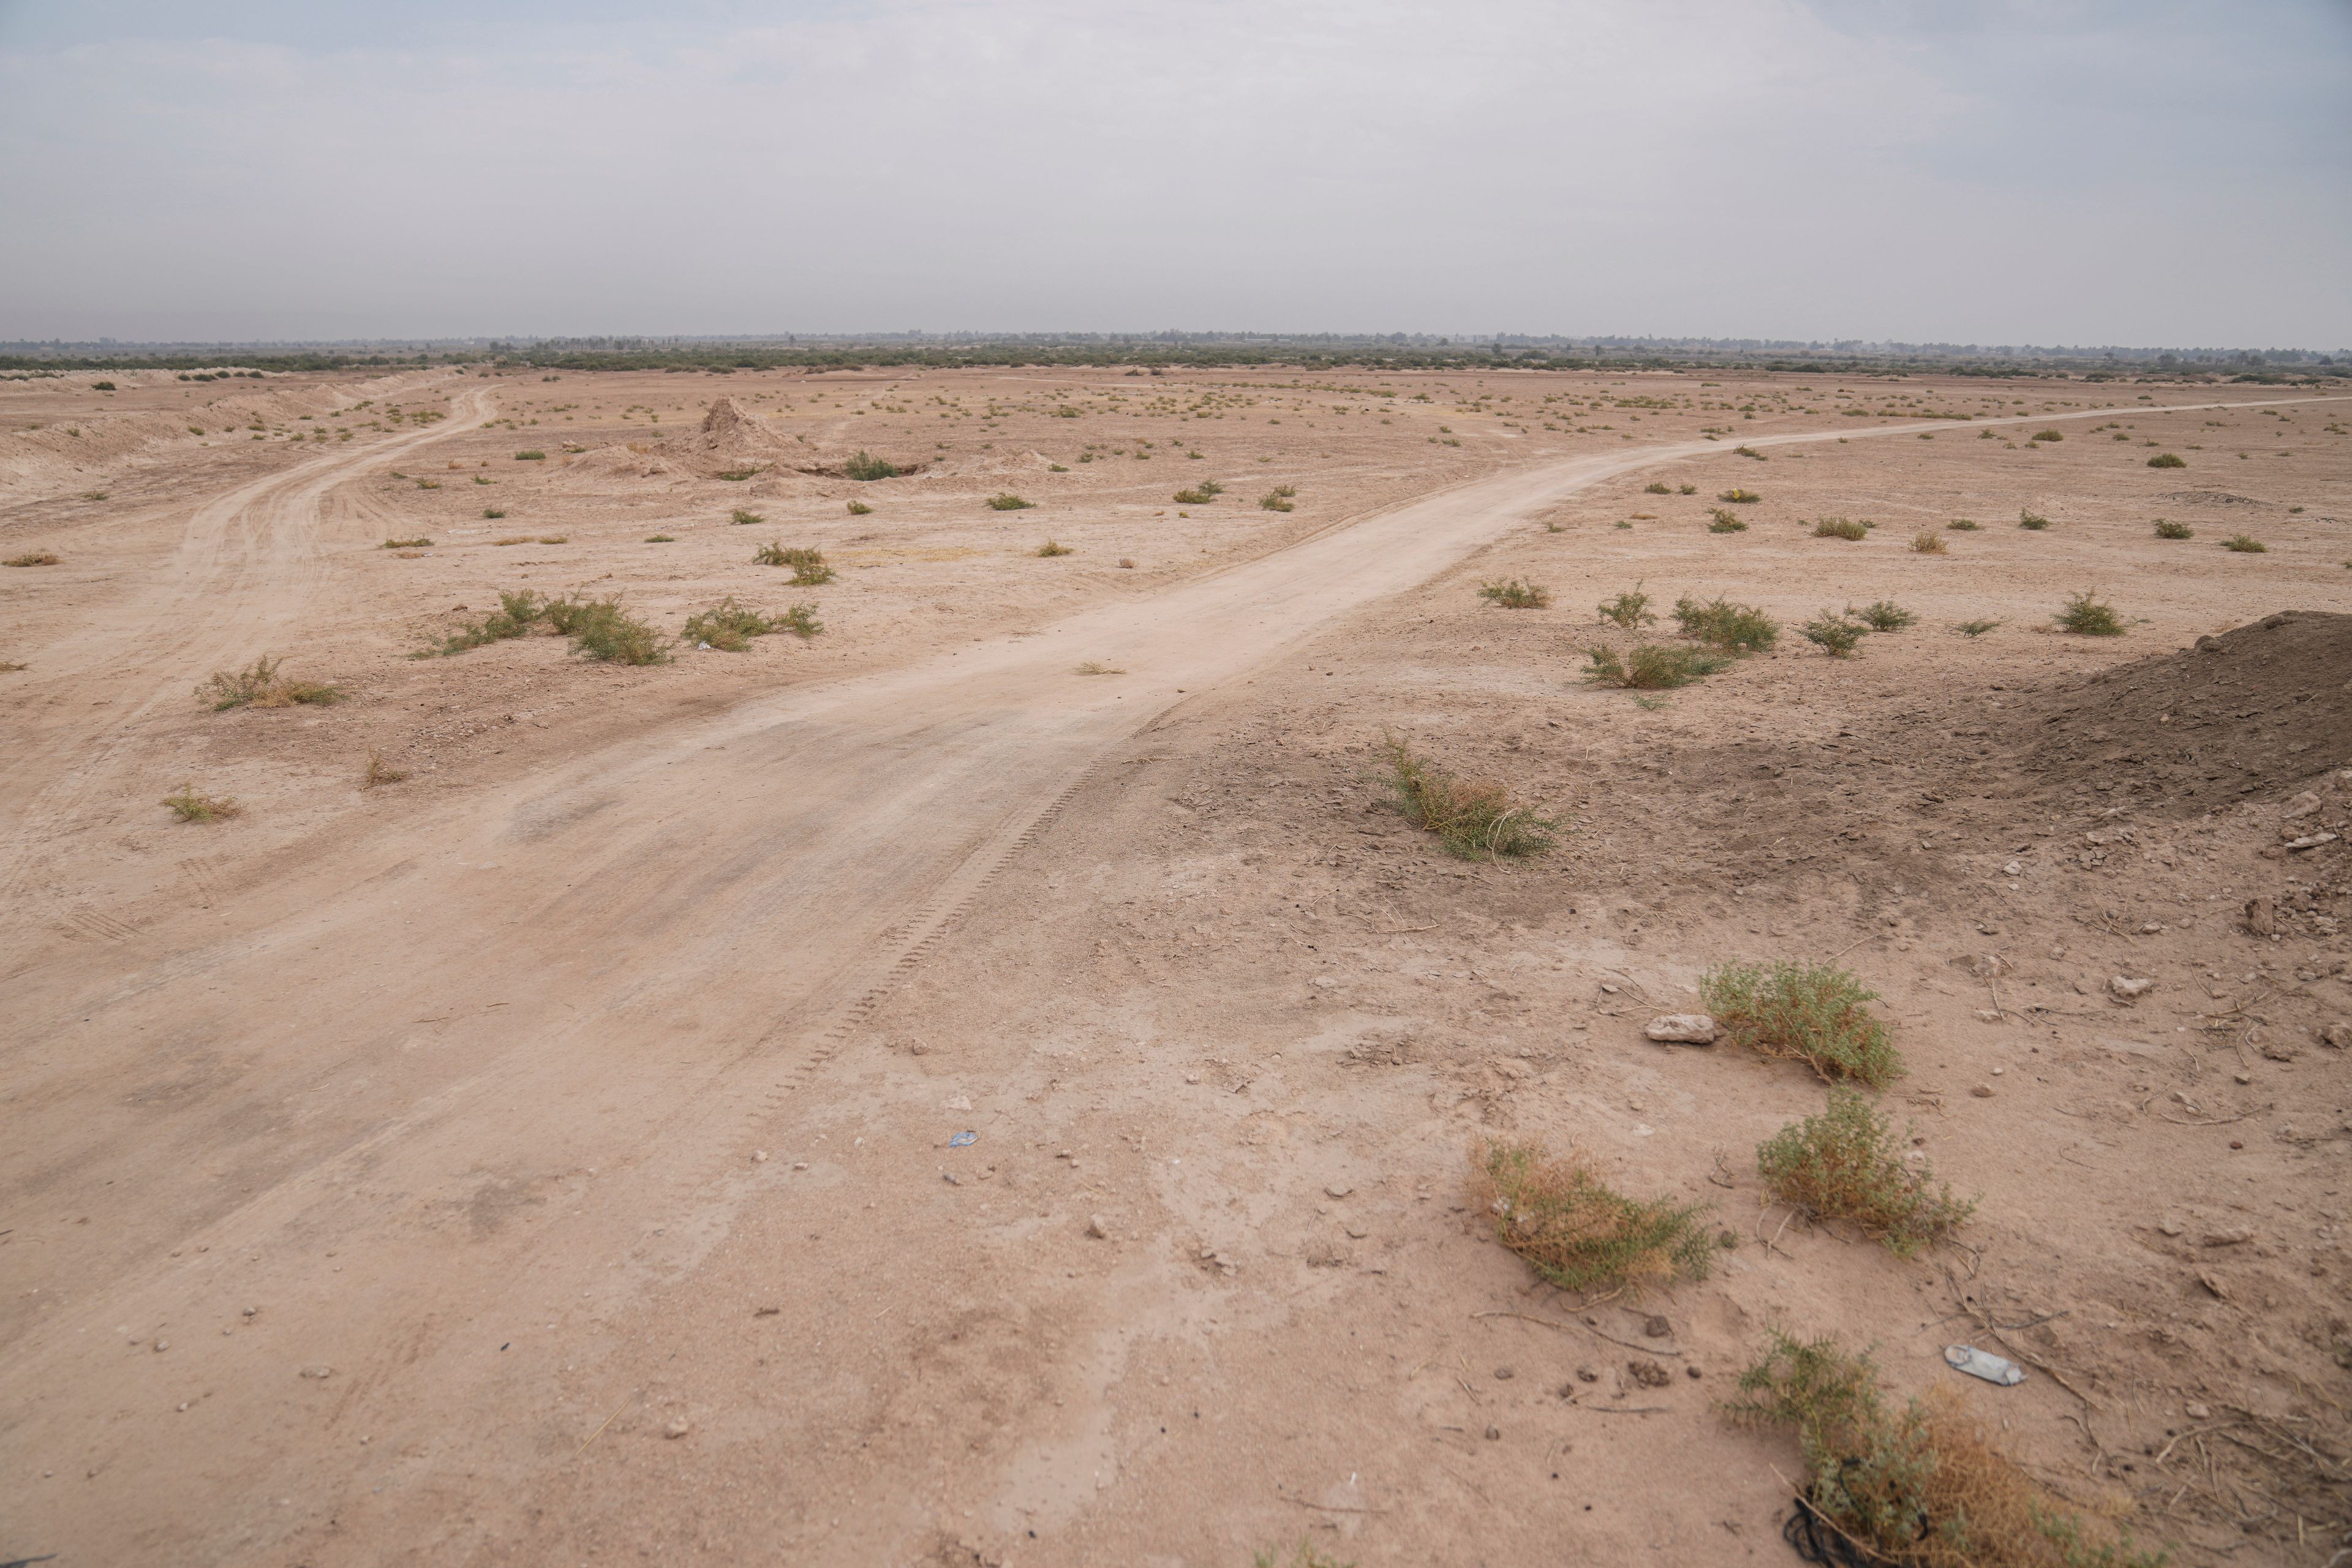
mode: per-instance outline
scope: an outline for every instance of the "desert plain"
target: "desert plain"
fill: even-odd
[[[1249,1563],[1260,1552],[1375,1564],[1781,1562],[1797,1446],[1724,1410],[1771,1330],[1869,1348],[1891,1391],[1955,1400],[2051,1495],[2186,1564],[2336,1563],[2352,1531],[2352,399],[2319,385],[1754,372],[1066,368],[598,373],[477,363],[361,374],[126,371],[0,380],[0,1558],[77,1563]],[[1908,1258],[1767,1191],[1757,1146],[1826,1103],[1806,1063],[1646,1037],[1727,964],[1832,963],[1867,987],[1903,1068],[1871,1100],[1972,1214]],[[1494,1140],[1576,1152],[1619,1191],[1705,1207],[1706,1271],[1644,1289],[1561,1291],[1504,1245],[1469,1176]],[[1590,679],[1594,647],[1686,647],[1671,609],[1723,596],[1777,621],[1778,640],[1683,687],[1633,691]],[[1457,856],[1398,809],[1397,748],[1549,822],[1546,853]],[[532,612],[549,599],[614,602],[657,662],[591,658]],[[1965,1342],[2018,1363],[2013,1387],[1961,1377],[1943,1352]],[[1841,658],[1801,631],[1893,608]],[[2077,636],[2056,618],[2086,594],[2121,633]],[[713,641],[709,614],[732,605],[776,629]]]

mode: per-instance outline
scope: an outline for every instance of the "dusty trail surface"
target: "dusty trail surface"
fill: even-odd
[[[79,1218],[40,1237],[39,1285],[0,1304],[0,1473],[24,1478],[5,1543],[81,1562],[543,1561],[631,1544],[605,1499],[645,1486],[581,1468],[684,1459],[686,1439],[758,1445],[757,1423],[706,1432],[680,1415],[677,1447],[652,1409],[666,1311],[709,1307],[722,1279],[730,1318],[768,1311],[730,1274],[752,1245],[778,1275],[793,1354],[884,1398],[881,1423],[821,1440],[827,1507],[730,1501],[739,1535],[697,1533],[710,1496],[669,1508],[662,1550],[723,1557],[797,1538],[805,1561],[1081,1559],[1085,1547],[1003,1546],[1080,1520],[1108,1473],[1142,1463],[1099,1401],[1150,1330],[1197,1349],[1212,1342],[1210,1308],[1178,1300],[1192,1261],[1127,1259],[1092,1309],[1027,1300],[924,1310],[962,1295],[903,1247],[865,1258],[856,1227],[928,1211],[947,1124],[877,1080],[891,1056],[862,1042],[854,1076],[839,1058],[926,953],[1067,802],[1117,788],[1123,746],[1208,691],[1223,693],[1335,626],[1379,626],[1408,593],[1580,490],[1636,469],[1724,453],[1691,441],[1536,464],[1350,521],[1250,562],[898,668],[804,686],[647,733],[320,847],[231,910],[191,910],[66,965],[30,923],[10,992],[11,1122],[40,1131],[0,1153],[0,1184],[31,1196],[71,1191]],[[320,574],[313,533],[321,497],[365,458],[322,458],[202,507],[128,650],[94,636],[78,656],[131,722],[182,691],[151,667],[227,660],[298,616]],[[54,820],[108,781],[110,741],[59,721],[11,751],[2,779]],[[1019,1318],[1054,1370],[1005,1375],[955,1363],[958,1312]],[[971,1469],[910,1457],[894,1479],[855,1450],[933,1418],[979,1425]],[[961,1416],[889,1406],[887,1390],[944,1363]],[[1685,1561],[1778,1548],[1727,1529],[1678,1542]],[[1849,427],[1752,437],[1759,448],[1927,429]],[[490,417],[488,395],[467,393],[447,425],[399,440],[436,441]],[[40,841],[11,841],[11,892],[26,897]],[[757,1486],[757,1469],[719,1465],[693,1485]],[[1343,1489],[1305,1505],[1341,1518],[1368,1511]],[[867,1143],[901,1157],[887,1176],[857,1173]],[[565,1535],[544,1509],[565,1509],[604,1531]],[[958,1516],[997,1546],[958,1543]],[[1024,982],[1050,1012],[1051,973]],[[1770,1501],[1744,1474],[1740,1507]]]

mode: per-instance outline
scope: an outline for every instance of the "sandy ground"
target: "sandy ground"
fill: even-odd
[[[2345,840],[2285,848],[2352,816],[2352,624],[2274,611],[2352,612],[2352,403],[2255,387],[1513,374],[489,375],[423,370],[383,377],[0,382],[0,557],[58,557],[0,574],[7,958],[0,1234],[0,1552],[76,1563],[696,1561],[1234,1563],[1299,1536],[1364,1563],[1772,1560],[1795,1451],[1715,1408],[1769,1324],[1871,1343],[1899,1388],[1948,1381],[1940,1348],[1970,1339],[2029,1362],[2026,1384],[1959,1391],[2041,1479],[2197,1563],[2327,1563],[2344,1542],[2352,1354],[2343,1238],[2352,1128]],[[1640,1026],[1727,959],[1835,956],[1877,990],[1911,1070],[1886,1097],[1979,1213],[1956,1246],[1908,1263],[1762,1202],[1753,1146],[1822,1100],[1801,1068],[1643,1041]],[[1463,1192],[1468,1149],[1492,1133],[1583,1147],[1629,1189],[1709,1201],[1730,1242],[1709,1279],[1639,1302],[1564,1300],[1484,1236]],[[1921,617],[1835,661],[1799,641],[1647,704],[1580,681],[1595,601],[1640,584],[1659,603],[1726,592],[1794,622],[1884,597]],[[411,658],[518,588],[613,594],[665,631],[722,598],[813,605],[826,629],[636,669],[583,662],[551,636]],[[1384,805],[1387,737],[1508,785],[1564,821],[1555,855],[1506,865],[1449,859]],[[348,693],[335,707],[210,711],[192,688],[266,651]],[[2088,587],[2130,620],[2117,639],[2056,635],[2050,612]],[[807,589],[750,559],[768,541],[823,548],[838,575]],[[184,781],[246,806],[234,821],[182,826],[155,802]],[[1516,575],[1550,589],[1549,609],[1493,609],[1477,586]],[[864,484],[840,471],[862,449],[916,471]],[[1813,537],[1821,515],[1872,520],[1864,541]],[[407,778],[362,789],[371,753]]]

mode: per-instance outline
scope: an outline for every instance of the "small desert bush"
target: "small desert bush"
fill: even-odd
[[[1352,1560],[1343,1562],[1321,1552],[1303,1537],[1288,1552],[1279,1546],[1255,1551],[1253,1555],[1254,1568],[1357,1568]]]
[[[1972,520],[1964,518],[1951,520],[1945,527],[1951,531],[1974,531],[1979,530],[1979,525]]]
[[[433,479],[419,479],[414,481],[415,488],[422,489],[436,489],[442,488],[440,481]]]
[[[1707,526],[1711,533],[1726,533],[1747,531],[1747,523],[1727,510],[1717,508],[1710,510],[1710,521]]]
[[[541,450],[523,450],[514,453],[514,459],[520,461],[544,461],[547,455]]]
[[[757,467],[719,471],[717,477],[722,480],[731,482],[743,482],[754,477],[762,470]]]
[[[627,615],[616,596],[593,601],[569,597],[550,602],[544,616],[553,631],[570,637],[573,653],[591,659],[636,667],[668,662],[667,641],[654,627]]]
[[[2063,441],[2063,433],[2053,428],[2046,428],[2038,432],[2030,438],[2032,442],[2043,442],[2053,443]]]
[[[682,629],[682,640],[689,644],[703,645],[719,651],[743,651],[749,648],[751,639],[780,630],[776,622],[739,604],[730,595],[715,607],[688,616]]]
[[[1695,484],[1684,483],[1676,486],[1676,493],[1685,496],[1690,496],[1697,493],[1697,489]]]
[[[2107,637],[2123,635],[2125,628],[2121,619],[2110,605],[2098,601],[2090,590],[2071,596],[2065,608],[2053,616],[2064,632],[2077,635]]]
[[[1586,649],[1590,664],[1584,678],[1596,683],[1638,690],[1667,689],[1685,686],[1726,668],[1732,661],[1727,655],[1673,644],[1643,644],[1622,658],[1604,644]]]
[[[1273,489],[1260,499],[1259,504],[1262,509],[1278,512],[1288,512],[1294,510],[1295,487],[1284,486]]]
[[[871,481],[898,477],[902,470],[888,461],[861,449],[845,462],[844,472],[848,479],[857,481]]]
[[[381,787],[402,782],[409,776],[406,771],[394,767],[378,752],[371,751],[362,780],[362,787],[367,789]]]
[[[2147,459],[2147,466],[2156,468],[2181,468],[2187,466],[2184,460],[2176,455],[2169,453],[2160,453]]]
[[[405,539],[386,538],[378,548],[386,550],[416,549],[431,548],[434,542],[428,536]]]
[[[1887,599],[1872,603],[1858,611],[1849,605],[1843,614],[1864,624],[1874,631],[1892,632],[1916,624],[1917,617],[1914,613],[1901,607]]]
[[[1726,1414],[1749,1424],[1793,1430],[1805,1469],[1803,1503],[1839,1540],[1824,1541],[1836,1560],[1916,1568],[2163,1568],[2167,1554],[2139,1552],[2128,1537],[2112,1538],[2046,1493],[1993,1445],[1952,1389],[1939,1385],[1897,1412],[1890,1410],[1869,1355],[1846,1352],[1832,1337],[1803,1342],[1776,1328],[1764,1358],[1743,1372]]]
[[[1998,619],[1978,619],[1957,624],[1957,628],[1964,635],[1973,638],[1987,634],[2004,623]]]
[[[170,808],[182,823],[208,823],[236,816],[241,814],[243,807],[231,797],[215,796],[195,791],[191,784],[184,784],[179,793],[164,797],[161,804]]]
[[[1974,1205],[1953,1197],[1948,1184],[1937,1189],[1924,1161],[1916,1172],[1905,1163],[1903,1141],[1861,1094],[1848,1088],[1832,1086],[1823,1112],[1790,1125],[1758,1148],[1759,1170],[1772,1198],[1803,1208],[1820,1218],[1851,1221],[1898,1256],[1907,1258],[1966,1222]]]
[[[2154,533],[2157,538],[2170,540],[2182,540],[2193,537],[2193,529],[2187,523],[2159,519],[2154,522]]]
[[[1035,555],[1045,558],[1066,556],[1074,552],[1073,547],[1066,547],[1052,540],[1048,540],[1034,551]]]
[[[1758,502],[1762,498],[1759,494],[1743,489],[1734,488],[1719,493],[1718,500],[1727,503],[1746,504]]]
[[[1599,618],[1624,629],[1633,630],[1646,623],[1654,623],[1657,618],[1648,608],[1650,598],[1637,583],[1636,589],[1621,593],[1598,606]]]
[[[992,510],[1022,510],[1031,508],[1035,504],[1009,492],[1002,492],[987,500],[986,503]]]
[[[507,513],[504,510],[496,508],[485,508],[482,513],[483,518],[487,520],[500,520],[506,517]]]
[[[1931,531],[1924,531],[1914,535],[1911,546],[1912,552],[1921,553],[1948,553],[1948,542],[1941,533]]]
[[[857,516],[870,515],[876,510],[866,503],[857,500],[852,500],[846,503],[847,515]]]
[[[1703,602],[1685,596],[1677,600],[1673,614],[1684,633],[1711,646],[1743,654],[1768,651],[1776,645],[1780,630],[1778,623],[1757,606],[1735,604],[1720,595],[1714,601]]]
[[[1628,1197],[1608,1185],[1586,1158],[1574,1152],[1553,1158],[1538,1144],[1489,1141],[1472,1152],[1471,1199],[1491,1220],[1497,1241],[1527,1260],[1538,1277],[1569,1290],[1622,1289],[1635,1295],[1685,1278],[1705,1278],[1715,1243],[1706,1227],[1705,1205],[1680,1204],[1666,1196],[1645,1200]]]
[[[793,634],[805,640],[819,635],[824,628],[816,616],[816,608],[813,604],[793,604],[781,615],[774,618],[772,629]]]
[[[644,542],[649,543],[655,543],[672,542],[676,542],[675,536],[657,533],[647,536]]]
[[[1663,481],[1653,481],[1644,487],[1644,493],[1662,495],[1673,494],[1671,487]]]
[[[2238,534],[2223,542],[2222,548],[2234,552],[2266,552],[2266,545],[2249,535]]]
[[[1210,503],[1223,491],[1223,487],[1212,479],[1203,479],[1194,486],[1174,492],[1172,499],[1180,504],[1195,505]]]
[[[1544,608],[1550,605],[1549,590],[1538,584],[1523,582],[1516,577],[1504,582],[1485,584],[1479,590],[1481,596],[1498,606],[1510,609]]]
[[[730,513],[730,525],[756,525],[765,521],[763,514],[743,508],[734,508]]]
[[[1866,522],[1841,517],[1825,517],[1816,520],[1813,530],[1813,537],[1835,537],[1850,541],[1860,541],[1867,537],[1869,526]]]
[[[11,567],[26,568],[59,563],[60,558],[51,552],[32,552],[20,554],[6,560],[5,565]]]
[[[530,590],[518,593],[500,592],[501,608],[470,627],[463,627],[445,637],[442,647],[414,657],[430,657],[434,654],[452,655],[493,642],[523,637],[549,614],[550,605]]]
[[[1820,616],[1805,623],[1800,629],[1801,635],[1832,657],[1843,658],[1851,655],[1867,631],[1867,627],[1825,611]]]
[[[1392,784],[1400,810],[1412,824],[1434,834],[1449,852],[1465,858],[1530,856],[1552,847],[1557,822],[1536,815],[1513,800],[1507,787],[1496,782],[1460,778],[1416,756],[1403,742],[1390,739],[1386,746],[1393,772]]]
[[[2050,521],[2047,517],[2034,512],[2030,510],[2021,510],[2019,527],[2023,530],[2038,531],[2046,530],[2050,525]]]
[[[1733,448],[1734,454],[1756,460],[1769,460],[1765,455],[1742,443]]]
[[[1883,1024],[1866,1005],[1877,999],[1850,973],[1830,965],[1780,961],[1768,965],[1729,964],[1706,973],[1699,983],[1704,1004],[1732,1042],[1770,1056],[1803,1060],[1825,1079],[1852,1079],[1874,1088],[1883,1088],[1903,1070],[1898,1054],[1887,1040]]]
[[[820,585],[834,579],[835,573],[819,549],[804,547],[784,547],[778,542],[771,542],[755,552],[754,563],[773,566],[790,566],[793,571],[793,585]]]
[[[279,673],[283,659],[274,660],[265,655],[243,670],[215,672],[196,689],[196,696],[216,711],[247,707],[276,708],[300,705],[331,705],[341,700],[345,693],[332,685],[291,679]]]

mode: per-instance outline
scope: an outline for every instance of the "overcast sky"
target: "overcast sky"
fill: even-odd
[[[948,330],[1505,331],[2326,349],[2352,346],[2352,0],[940,0],[308,4],[0,0],[0,338],[306,339],[415,335]]]

